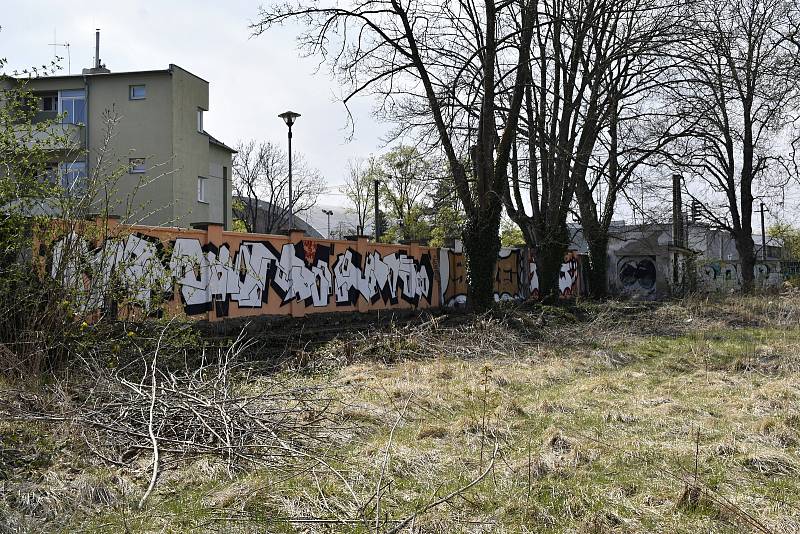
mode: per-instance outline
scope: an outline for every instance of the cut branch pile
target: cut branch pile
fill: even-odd
[[[96,371],[94,386],[85,396],[85,401],[69,418],[80,427],[95,429],[92,436],[87,435],[86,441],[91,450],[106,462],[118,465],[128,465],[142,454],[152,454],[150,486],[142,499],[141,506],[155,484],[159,468],[207,454],[225,460],[230,477],[236,472],[258,465],[290,473],[314,458],[321,445],[330,441],[336,431],[328,416],[332,400],[324,388],[290,386],[290,377],[252,377],[237,359],[249,346],[241,335],[230,347],[209,360],[204,357],[201,365],[176,372],[158,365],[159,342],[154,353],[143,354],[141,359],[115,371]],[[142,374],[140,380],[130,378],[137,370]],[[141,372],[133,366],[142,366]]]

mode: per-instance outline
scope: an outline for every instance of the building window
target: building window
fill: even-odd
[[[198,202],[207,203],[206,196],[206,185],[207,179],[203,177],[198,177],[197,186],[197,198]]]
[[[46,163],[45,170],[44,177],[48,184],[58,184],[60,172],[58,163]]]
[[[51,112],[58,112],[58,94],[48,94],[41,97],[41,104],[40,111]]]
[[[63,114],[62,123],[67,124],[86,125],[86,103],[84,90],[65,90],[59,92],[58,101],[59,113]]]
[[[198,108],[197,113],[197,131],[201,133],[205,132],[204,131],[203,124],[203,114],[204,110],[200,108]]]
[[[141,100],[146,98],[146,85],[129,85],[129,100]]]
[[[63,189],[70,192],[75,191],[83,187],[87,174],[85,162],[70,162],[60,164],[60,183]]]
[[[138,174],[146,172],[146,158],[129,158],[129,174]]]

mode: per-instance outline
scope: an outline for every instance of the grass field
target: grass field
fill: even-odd
[[[65,417],[63,421],[14,416],[24,405],[37,404],[58,415],[61,388],[0,384],[0,506],[0,530],[135,532],[763,532],[800,532],[800,295],[788,295],[658,303],[582,303],[565,307],[528,306],[507,308],[489,314],[437,316],[401,326],[347,334],[299,352],[263,380],[320,390],[325,400],[325,442],[286,468],[255,466],[232,469],[221,456],[199,456],[163,464],[153,493],[142,510],[136,506],[150,479],[151,455],[146,451],[124,461],[98,456],[86,429]],[[250,367],[246,388],[259,387]]]

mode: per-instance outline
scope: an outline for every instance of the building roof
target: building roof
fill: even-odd
[[[203,133],[209,138],[209,143],[217,146],[234,154],[238,151],[228,146],[221,141],[217,139],[209,133],[203,129]]]
[[[308,237],[320,239],[324,239],[323,235],[318,230],[298,216],[297,214],[293,214],[293,221],[291,227],[295,229],[299,229],[304,231]],[[270,203],[262,200],[258,200],[258,211],[269,211],[272,206]],[[278,231],[285,231],[289,229],[284,223]],[[234,201],[240,200],[238,201],[244,200],[243,197],[236,196],[232,197]],[[238,216],[236,208],[234,206],[234,216]],[[265,233],[257,231],[260,229],[256,228],[256,233]]]
[[[154,74],[172,74],[175,69],[179,69],[204,82],[209,83],[207,80],[175,64],[170,64],[168,68],[164,69],[155,69],[134,71],[106,72],[92,72],[84,74],[49,75],[39,76],[17,76],[11,78],[19,80],[48,80],[71,79],[82,79],[85,77],[107,77],[131,75]]]

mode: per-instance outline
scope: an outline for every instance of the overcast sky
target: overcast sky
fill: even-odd
[[[101,59],[111,71],[164,69],[173,62],[210,82],[210,109],[204,119],[208,132],[230,145],[249,138],[286,143],[286,126],[276,115],[289,109],[303,114],[293,129],[294,150],[303,153],[325,177],[332,193],[321,201],[329,205],[345,204],[336,187],[344,180],[347,160],[380,152],[387,125],[379,123],[371,116],[372,101],[363,99],[350,106],[356,119],[354,139],[348,143],[347,113],[336,97],[341,92],[324,70],[315,74],[317,60],[299,57],[295,45],[296,28],[286,26],[252,38],[247,23],[256,18],[260,2],[251,0],[138,0],[134,2],[99,0],[74,1],[44,0],[3,0],[0,37],[0,56],[8,59],[10,69],[42,64],[53,59],[54,30],[57,43],[70,42],[71,71],[76,74],[93,63],[95,27],[101,29]],[[66,57],[62,63],[67,74],[66,48],[57,48],[58,55]]]
[[[256,0],[139,0],[132,2],[101,0],[70,1],[50,0],[3,0],[0,39],[0,56],[8,59],[10,68],[22,68],[49,62],[55,52],[50,43],[70,43],[71,71],[76,74],[93,63],[95,27],[101,29],[101,59],[111,71],[165,69],[172,62],[210,81],[210,109],[204,118],[207,131],[230,145],[250,138],[286,143],[286,127],[276,115],[289,109],[303,114],[294,129],[294,150],[304,153],[312,165],[320,170],[328,183],[330,192],[319,201],[324,207],[342,206],[347,202],[337,189],[344,179],[348,159],[368,157],[383,150],[382,137],[386,135],[389,125],[379,123],[371,116],[372,100],[362,99],[350,104],[356,122],[354,138],[348,142],[347,112],[337,98],[341,91],[324,69],[316,73],[317,59],[300,57],[295,46],[296,27],[284,26],[259,37],[252,37],[247,24],[256,18],[260,2]],[[792,191],[789,202],[781,207],[772,204],[771,209],[790,221],[799,222],[796,191]],[[617,211],[620,218],[630,218],[630,209],[622,202]],[[65,48],[58,48],[57,53],[66,58],[62,62],[65,74],[68,67]]]

